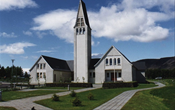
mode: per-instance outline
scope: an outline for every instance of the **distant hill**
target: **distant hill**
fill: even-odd
[[[158,59],[145,59],[139,60],[135,62],[132,63],[139,69],[139,68],[143,68],[143,65],[142,67],[138,65],[141,64],[145,63],[145,69],[175,69],[175,56],[173,57],[166,57]]]

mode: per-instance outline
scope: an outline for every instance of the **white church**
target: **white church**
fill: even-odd
[[[83,83],[81,82],[87,83],[89,82],[92,83],[117,82],[119,81],[122,82],[128,82],[132,81],[145,82],[145,78],[143,74],[118,50],[113,46],[112,45],[103,56],[102,58],[98,58],[94,59],[91,58],[91,29],[86,9],[85,3],[81,0],[80,1],[77,16],[74,28],[74,60],[67,61],[65,60],[51,57],[42,55],[40,57],[35,63],[30,70],[31,78],[31,84],[36,84],[39,82],[40,84],[45,83],[52,83],[64,81],[69,81]]]

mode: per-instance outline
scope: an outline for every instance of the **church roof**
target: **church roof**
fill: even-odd
[[[80,7],[82,6],[83,15],[85,20],[86,25],[90,28],[89,20],[88,17],[85,3],[81,0],[80,0],[79,9],[78,8],[77,18],[78,18]],[[75,24],[74,28],[76,26],[76,22]],[[77,19],[76,18],[76,20],[77,20]]]
[[[89,67],[89,69],[95,69],[95,66],[94,65],[101,59],[99,58],[93,58],[95,59],[91,59]]]
[[[69,62],[68,64],[67,61],[60,59],[55,58],[42,55],[40,57],[30,70],[30,72],[39,61],[42,57],[43,57],[48,64],[53,70],[66,71],[70,71],[73,69],[70,69],[71,65],[70,67],[71,63]]]
[[[54,58],[46,56],[43,56],[42,54],[42,56],[51,67],[52,69],[56,70],[69,71],[70,71],[70,69],[66,61],[61,59]]]

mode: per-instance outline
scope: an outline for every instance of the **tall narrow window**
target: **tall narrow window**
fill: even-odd
[[[106,59],[106,65],[108,65],[108,59]]]
[[[116,65],[116,58],[114,58],[114,65]]]
[[[39,77],[39,73],[37,73],[37,80]]]
[[[40,78],[42,78],[42,73],[40,73]]]
[[[77,22],[77,26],[80,26],[80,18],[78,18]]]
[[[93,72],[93,78],[95,78],[95,72]]]
[[[84,26],[84,21],[82,17],[81,20],[81,26]]]
[[[79,32],[79,34],[82,34],[82,29],[80,27]]]
[[[120,58],[116,59],[118,60],[118,65],[120,65]]]
[[[40,69],[42,69],[42,64],[40,64]]]
[[[37,69],[39,69],[39,64],[37,64]]]
[[[44,62],[43,67],[44,70],[46,65],[46,64]]]
[[[76,36],[78,33],[78,27],[76,30]]]
[[[85,28],[83,28],[83,34],[85,34]]]
[[[110,65],[112,65],[112,58],[110,58]]]

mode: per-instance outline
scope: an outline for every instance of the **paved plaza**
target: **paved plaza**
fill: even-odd
[[[26,98],[13,100],[5,102],[0,102],[0,106],[13,107],[19,110],[31,110],[32,107],[35,107],[36,110],[53,110],[51,109],[46,107],[32,102],[36,101],[50,98],[51,98],[53,94],[49,94],[49,95],[38,96]],[[117,96],[107,102],[96,108],[93,110],[120,110],[128,101],[137,91],[146,90],[148,89],[159,88],[164,86],[166,86],[160,83],[157,83],[158,86],[155,87],[142,89],[132,90],[124,92]],[[77,91],[77,93],[91,90],[99,88],[101,88],[101,86],[96,84],[94,88],[88,88],[75,90],[76,93]],[[66,91],[68,92],[63,92],[57,93],[57,95],[62,96],[70,94],[70,91]]]

